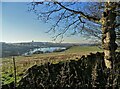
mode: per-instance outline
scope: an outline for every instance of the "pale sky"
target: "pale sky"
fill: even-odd
[[[12,42],[10,43],[17,42],[31,42],[33,40],[37,42],[41,42],[39,41],[46,42],[51,42],[53,39],[52,40],[53,34],[52,34],[44,33],[49,30],[51,26],[51,24],[46,24],[43,22],[39,20],[37,20],[37,16],[33,13],[28,11],[28,6],[27,4],[29,3],[23,2],[2,2],[2,42]],[[89,41],[80,36],[82,35],[76,35],[74,36],[68,37],[64,37],[64,42],[68,42],[73,43],[71,42],[78,43],[85,43]]]

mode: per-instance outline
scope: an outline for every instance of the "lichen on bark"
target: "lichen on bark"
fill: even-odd
[[[116,8],[115,2],[113,3],[114,2],[110,3],[112,2],[106,2],[105,7],[105,9],[102,16],[102,30],[103,36],[102,37],[102,41],[104,52],[104,59],[106,67],[111,69],[113,65],[113,61],[115,60],[115,51],[117,48],[117,44],[115,42],[116,38],[115,27],[114,28],[116,17],[116,13],[114,13],[114,11]]]

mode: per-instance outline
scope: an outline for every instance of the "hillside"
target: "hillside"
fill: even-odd
[[[72,59],[77,60],[83,55],[86,55],[90,53],[90,52],[94,52],[101,51],[99,48],[94,46],[95,47],[91,47],[85,46],[83,47],[79,46],[76,46],[72,47],[69,49],[63,52],[45,53],[47,54],[34,54],[31,56],[26,57],[24,56],[16,56],[15,58],[16,62],[17,74],[17,80],[21,80],[20,79],[22,76],[26,71],[26,70],[32,66],[38,64],[36,65],[40,65],[48,62],[48,61],[54,64],[55,63],[57,63],[61,61],[70,60]],[[6,57],[8,58],[3,58],[2,61],[2,74],[3,84],[5,84],[9,83],[13,81],[13,64],[12,57]],[[83,50],[85,51],[82,51]]]
[[[16,62],[17,78],[18,89],[24,89],[24,87],[26,87],[25,89],[33,89],[34,86],[37,89],[38,89],[44,86],[45,88],[46,89],[49,87],[57,87],[55,86],[62,87],[69,87],[74,88],[73,86],[77,87],[77,88],[81,86],[83,87],[87,87],[85,88],[88,89],[91,87],[96,87],[94,86],[103,87],[108,84],[106,82],[106,81],[109,76],[107,74],[108,72],[106,68],[104,68],[103,57],[103,53],[99,53],[96,51],[103,52],[99,48],[95,46],[90,47],[86,46],[80,47],[82,46],[75,46],[63,52],[59,52],[43,54],[33,54],[33,55],[28,57],[22,56],[16,56],[15,58]],[[14,73],[13,62],[11,57],[7,57],[9,58],[3,58],[2,73],[2,83],[4,88],[2,89],[8,89],[6,84],[11,84],[13,85],[9,85],[13,87],[14,77]],[[119,64],[120,66],[119,59],[120,56],[118,52],[117,55],[117,60],[116,65],[115,65],[117,69],[115,70],[119,71]],[[119,81],[118,74],[115,75],[116,81],[118,83],[120,83]],[[43,86],[39,85],[39,84],[35,86],[34,84],[37,80],[37,83],[41,83],[45,84]],[[98,75],[94,81],[94,79],[96,72]],[[32,87],[28,82],[31,82],[28,80],[30,79],[32,83]],[[50,78],[52,81],[52,82],[48,80],[48,82],[46,78]],[[59,76],[59,78],[57,77],[54,78],[52,75],[57,76]],[[117,83],[115,86],[117,87],[116,89],[119,87]],[[42,80],[40,81],[39,82],[39,77]],[[86,84],[90,86],[88,88],[86,85]],[[63,76],[67,76],[65,78],[65,80]],[[94,68],[98,68],[96,69],[94,71]],[[48,73],[49,72],[47,70],[52,71]],[[71,80],[68,82],[69,78]],[[80,83],[75,83],[78,81]],[[47,81],[48,83],[50,83],[46,85]],[[94,66],[98,65],[97,66],[97,67]],[[34,77],[35,79],[35,80],[33,79]],[[45,82],[46,80],[46,83],[43,82]]]
[[[36,48],[49,47],[66,47],[74,45],[72,44],[66,44],[68,43],[64,44],[62,44],[58,43],[60,44],[56,43],[42,42],[33,42],[19,43],[3,43],[5,42],[1,43],[2,45],[2,57],[14,56],[18,56],[24,54],[24,53]]]
[[[91,45],[91,44],[84,44],[70,43],[59,43],[45,42],[27,42],[21,43],[23,42],[19,43],[8,43],[2,42],[4,43],[0,43],[2,46],[1,45],[2,49],[2,55],[0,55],[0,57],[4,57],[15,56],[19,56],[27,52],[36,48],[52,47],[68,47],[72,46],[79,45],[83,46],[84,45],[88,46]],[[92,44],[92,45],[96,45],[94,44]]]

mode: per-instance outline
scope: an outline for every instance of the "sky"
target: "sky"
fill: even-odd
[[[2,3],[0,3],[0,42],[2,39]]]
[[[50,41],[54,42],[52,38],[53,36],[52,34],[46,33],[50,28],[51,26],[51,24],[46,24],[43,22],[39,20],[37,20],[37,16],[34,14],[28,11],[28,6],[29,2],[2,2],[2,42],[12,43],[21,42],[31,42],[32,40],[36,42],[52,42]],[[86,43],[89,41],[87,40],[82,37],[78,35],[74,35],[76,36],[66,37],[64,37],[64,41],[62,42],[69,43]],[[59,40],[57,41],[56,39],[56,42],[59,42]]]

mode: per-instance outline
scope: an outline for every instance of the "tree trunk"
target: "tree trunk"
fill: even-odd
[[[113,3],[106,2],[108,3],[105,3],[105,9],[102,16],[102,30],[103,36],[102,37],[102,41],[104,52],[104,59],[106,67],[111,69],[112,67],[113,69],[113,62],[115,59],[115,51],[117,48],[117,44],[115,43],[116,37],[115,29],[115,25],[116,13],[115,15],[114,11],[116,8],[116,7],[115,3],[111,2]]]

